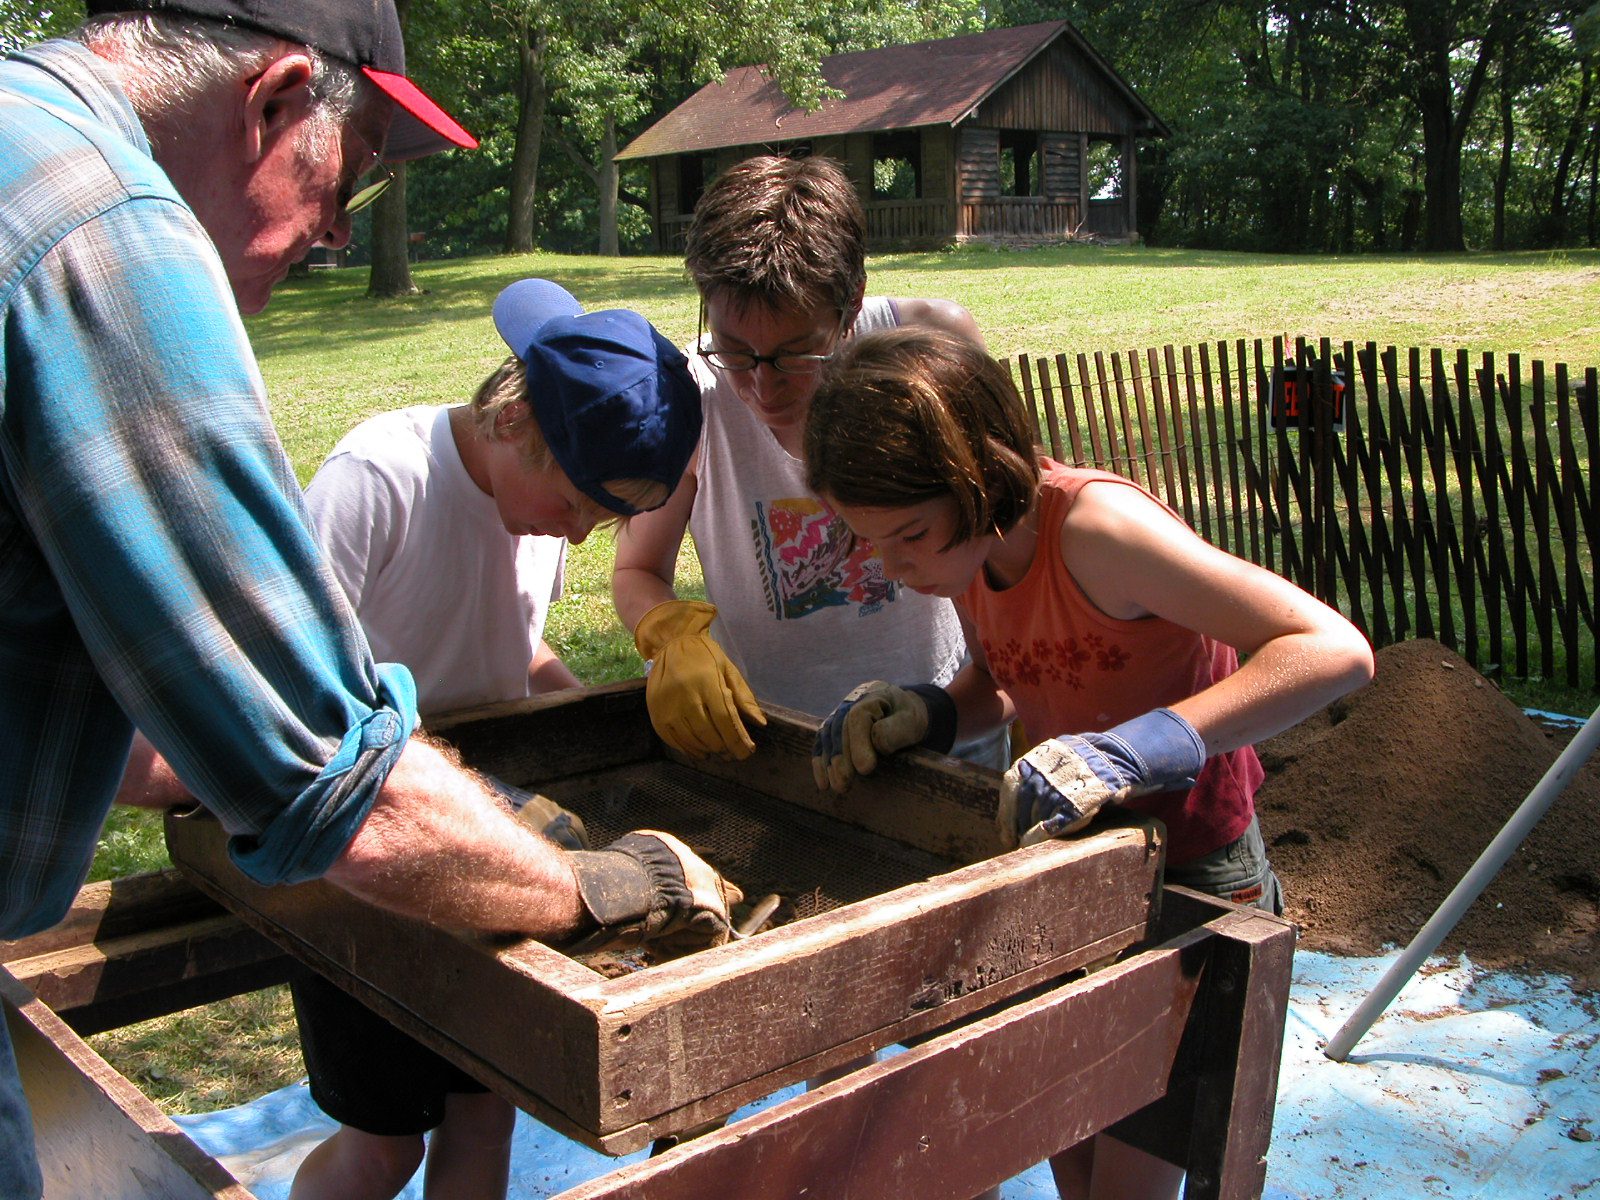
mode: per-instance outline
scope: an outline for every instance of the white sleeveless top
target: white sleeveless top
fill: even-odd
[[[689,523],[710,599],[719,611],[711,633],[748,681],[757,698],[821,717],[829,713],[852,687],[879,678],[896,684],[947,683],[966,659],[963,635],[951,600],[921,595],[886,579],[881,558],[857,545],[844,524],[805,485],[805,463],[789,454],[736,394],[725,374],[691,352],[689,358],[704,402],[704,425],[697,475],[697,492]],[[898,326],[899,318],[890,299],[867,299],[850,333],[857,334]],[[973,761],[1002,766],[992,743]]]

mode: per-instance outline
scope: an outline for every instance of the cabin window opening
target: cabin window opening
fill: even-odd
[[[687,154],[678,156],[678,213],[683,214],[692,213],[710,180],[716,173],[716,159],[714,155],[703,155]]]
[[[1043,175],[1039,134],[1035,131],[1002,131],[999,140],[999,169],[1001,195],[1022,197],[1043,196]]]
[[[872,198],[878,200],[901,200],[918,199],[923,196],[923,187],[920,134],[914,131],[877,134],[873,136],[872,151]]]
[[[1087,174],[1087,188],[1090,198],[1096,200],[1120,199],[1123,193],[1122,182],[1122,157],[1120,148],[1116,143],[1108,141],[1090,142],[1088,149]]]

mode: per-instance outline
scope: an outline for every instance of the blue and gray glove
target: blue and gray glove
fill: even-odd
[[[1017,761],[1003,777],[997,817],[1002,844],[1009,849],[1080,830],[1107,802],[1121,802],[1136,796],[1191,787],[1206,758],[1204,741],[1190,723],[1170,709],[1158,708],[1106,731],[1062,736],[1039,744]]]
[[[958,712],[948,692],[934,684],[921,684],[903,688],[881,681],[872,681],[855,687],[821,724],[812,749],[813,778],[818,788],[843,793],[857,775],[869,774],[876,769],[879,754],[891,754],[918,745],[946,754],[954,744]]]

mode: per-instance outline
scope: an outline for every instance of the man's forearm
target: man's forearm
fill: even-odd
[[[135,731],[132,748],[116,798],[116,803],[145,808],[167,808],[192,802],[193,798],[186,787],[177,778],[171,767],[142,734]]]
[[[374,904],[437,924],[487,932],[505,932],[558,941],[578,931],[584,920],[572,866],[563,850],[525,827],[476,777],[427,742],[413,738],[392,771],[378,801],[347,849],[325,875],[328,881]]]

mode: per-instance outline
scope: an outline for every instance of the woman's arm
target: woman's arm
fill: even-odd
[[[896,298],[892,302],[899,314],[902,325],[927,326],[964,337],[981,346],[985,345],[979,327],[970,312],[964,307],[952,301],[936,299],[908,299]]]
[[[971,661],[957,672],[946,688],[956,706],[958,718],[956,739],[958,743],[973,739],[1007,726],[1015,719],[1015,709],[1009,697],[997,684],[990,673],[981,642],[972,623],[962,606],[958,603],[954,606],[961,623]]]
[[[570,688],[582,686],[582,682],[561,659],[547,641],[541,640],[529,665],[530,690],[534,695]]]

